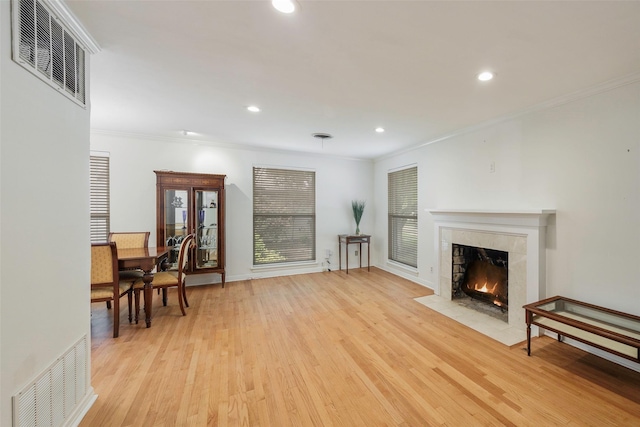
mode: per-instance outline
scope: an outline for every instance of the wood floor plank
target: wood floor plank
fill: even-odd
[[[532,357],[527,357],[523,344],[507,347],[415,302],[414,298],[431,294],[428,289],[373,267],[372,269],[331,272],[244,281],[188,288],[187,316],[181,316],[175,291],[169,291],[169,303],[165,308],[155,294],[153,327],[128,323],[126,309],[122,312],[120,338],[112,339],[111,312],[101,304],[92,305],[92,385],[99,397],[80,425],[84,427],[109,426],[447,426],[603,426],[640,425],[640,374],[546,337],[534,339]]]

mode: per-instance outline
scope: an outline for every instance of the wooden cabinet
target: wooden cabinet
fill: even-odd
[[[157,246],[169,246],[173,248],[169,255],[169,267],[177,269],[177,257],[180,243],[187,234],[194,234],[196,246],[190,254],[188,270],[188,274],[211,273],[220,273],[223,287],[225,283],[225,198],[224,187],[226,175],[154,171],[157,178]]]

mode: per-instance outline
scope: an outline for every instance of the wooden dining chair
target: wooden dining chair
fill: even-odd
[[[110,242],[116,242],[118,249],[140,248],[144,248],[148,247],[148,243],[150,232],[110,232],[108,240]]]
[[[184,307],[186,294],[185,287],[186,271],[190,249],[194,242],[195,237],[194,234],[188,234],[181,242],[178,255],[178,270],[162,271],[155,273],[153,277],[152,284],[153,288],[163,289],[163,293],[168,288],[173,287],[177,287],[180,308],[183,316],[185,316],[186,312]],[[135,320],[138,324],[139,314],[140,293],[144,288],[144,283],[142,278],[135,280],[133,285],[133,289],[135,301]]]
[[[113,337],[115,338],[119,336],[120,298],[125,295],[128,295],[129,319],[131,323],[131,313],[132,309],[131,292],[133,281],[120,281],[118,271],[118,265],[117,250],[116,243],[95,243],[91,245],[91,302],[113,302]]]
[[[108,242],[115,242],[118,249],[143,248],[147,248],[150,234],[150,232],[110,232],[108,238]],[[125,281],[133,283],[136,280],[143,277],[144,273],[143,271],[135,268],[131,269],[119,270],[119,276],[121,281]],[[107,303],[107,308],[111,308],[109,300]],[[131,323],[131,316],[129,320]]]

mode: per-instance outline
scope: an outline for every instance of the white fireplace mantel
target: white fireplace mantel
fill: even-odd
[[[550,219],[557,212],[551,209],[505,210],[435,209],[426,209],[434,218],[435,252],[437,256],[436,271],[435,294],[451,300],[451,291],[452,243],[461,244],[505,251],[509,253],[509,306],[520,307],[527,303],[536,301],[546,296],[546,230]],[[521,329],[525,326],[523,310],[509,310],[509,325]]]
[[[547,225],[547,220],[550,215],[554,215],[557,211],[549,209],[513,210],[481,210],[459,209],[427,209],[434,217],[436,221],[488,224],[496,224],[520,226],[533,226],[538,227]]]

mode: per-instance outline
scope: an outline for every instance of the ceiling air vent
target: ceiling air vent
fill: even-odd
[[[13,23],[12,27],[13,59],[19,64],[78,104],[86,106],[86,49],[73,34],[64,20],[54,12],[53,3],[45,0],[12,0],[12,7]]]

